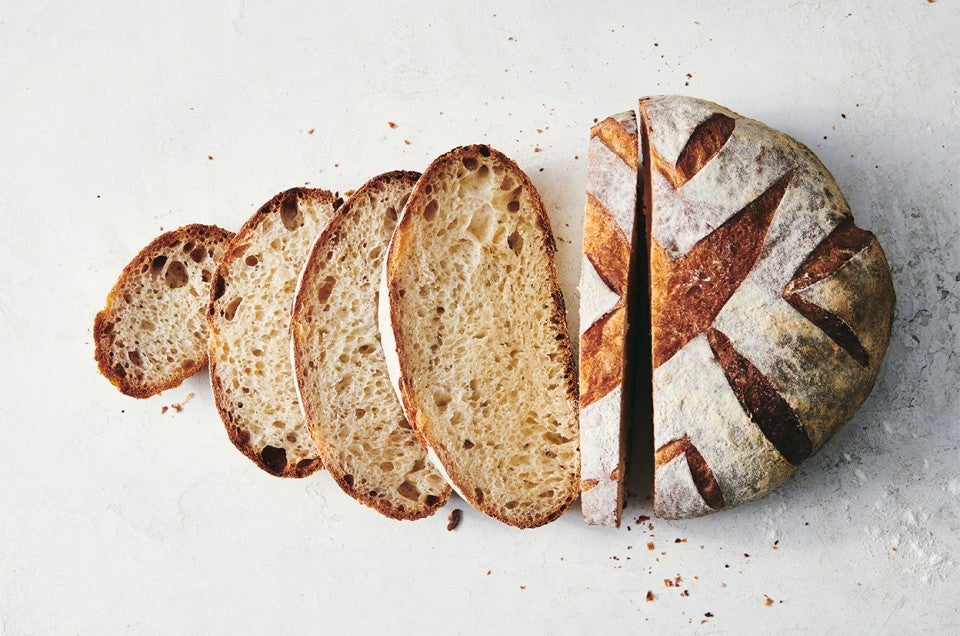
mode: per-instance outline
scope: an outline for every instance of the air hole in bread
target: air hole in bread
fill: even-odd
[[[425,462],[421,457],[415,460],[410,472],[415,473],[420,471],[424,469],[426,465]]]
[[[223,317],[227,320],[232,320],[235,316],[237,310],[243,299],[241,297],[237,297],[232,300],[223,311]]]
[[[189,254],[191,259],[196,263],[200,263],[207,255],[207,251],[204,246],[199,246],[189,252]]]
[[[476,500],[477,500],[478,504],[482,504],[484,500],[484,493],[482,489],[478,487],[476,487],[474,492]]]
[[[412,430],[412,426],[408,423],[406,419],[402,419],[398,422],[398,426],[403,429],[410,430]]]
[[[386,209],[387,216],[390,221],[395,221],[398,219],[398,215],[397,208],[393,206],[391,206]]]
[[[354,478],[352,474],[344,474],[343,477],[344,482],[351,488],[354,486]]]
[[[420,491],[416,485],[407,480],[406,480],[397,487],[397,492],[405,498],[414,501],[418,501],[420,496]]]
[[[517,507],[518,503],[518,502],[514,500],[510,500],[512,501],[509,501],[504,504],[505,508],[512,510],[513,509]]]
[[[195,366],[195,362],[189,359],[185,359],[181,361],[181,365],[180,365],[182,369],[187,370],[191,369]]]
[[[467,233],[474,237],[479,243],[487,243],[493,231],[495,222],[494,211],[488,206],[483,206],[474,211],[471,221],[467,229]]]
[[[515,199],[508,202],[507,207],[508,211],[513,212],[518,212],[520,208],[520,204],[518,200]]]
[[[516,183],[511,175],[506,175],[503,179],[500,185],[500,189],[504,191],[512,191],[516,187]]]
[[[441,306],[437,306],[439,307],[436,307],[436,313],[439,315],[441,315],[445,313],[445,308]]]
[[[686,296],[693,299],[699,299],[702,295],[702,288],[698,285],[691,285],[686,292]]]
[[[323,283],[317,291],[317,303],[325,303],[328,299],[337,280],[332,276],[327,276]]]
[[[167,268],[165,276],[165,281],[168,286],[173,289],[179,288],[185,285],[188,281],[189,276],[185,266],[182,262],[176,260],[171,262]]]
[[[363,355],[367,355],[371,353],[375,350],[374,346],[370,344],[363,344],[358,348],[358,352]]]
[[[477,159],[473,157],[465,157],[461,159],[463,164],[468,170],[476,170],[479,164]]]
[[[206,269],[203,269],[201,273],[201,278],[203,283],[209,283],[211,279],[212,275],[210,271]]]
[[[300,227],[304,224],[303,212],[299,209],[297,196],[291,194],[283,198],[280,210],[280,216],[283,224],[286,229],[292,231]]]
[[[159,255],[152,260],[150,267],[150,272],[155,275],[159,274],[162,270],[167,261],[167,256],[163,255]]]
[[[261,452],[261,459],[267,470],[275,474],[281,474],[286,467],[286,453],[285,449],[267,445]]]
[[[259,258],[255,255],[250,255],[245,258],[245,264],[252,267],[255,266],[259,263]]]
[[[449,405],[451,401],[451,396],[445,392],[441,391],[434,392],[434,401],[437,407],[441,409],[445,409]]]
[[[438,211],[438,203],[435,199],[431,199],[427,204],[424,209],[423,216],[427,221],[431,221],[435,218]]]
[[[543,439],[548,442],[552,444],[559,445],[565,444],[571,441],[571,439],[562,436],[556,433],[548,432],[543,434]]]
[[[361,408],[357,408],[356,410],[355,408],[355,417],[359,419],[360,418],[364,417],[365,413],[366,413],[365,409]]]
[[[519,233],[516,230],[508,236],[507,240],[507,244],[510,249],[518,256],[523,246],[523,240]]]
[[[188,253],[195,248],[195,243],[191,241],[186,242],[183,247],[183,251],[184,253]]]
[[[552,489],[541,492],[539,495],[540,498],[549,498],[553,497],[555,493]]]
[[[140,367],[142,367],[142,360],[139,351],[133,350],[128,351],[128,358],[133,365]]]
[[[297,441],[297,437],[296,433],[292,432],[291,432],[287,434],[285,438],[288,442],[292,443],[296,443]]]
[[[463,442],[462,446],[463,448],[468,450],[474,448],[475,444],[470,440],[466,438]]]

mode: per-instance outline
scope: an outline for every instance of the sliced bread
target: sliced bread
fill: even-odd
[[[536,527],[559,517],[578,495],[580,466],[576,381],[561,292],[557,283],[554,242],[545,210],[534,185],[512,160],[485,145],[457,148],[433,161],[414,188],[393,238],[387,260],[381,294],[381,333],[390,371],[410,421],[435,460],[464,499],[484,513],[517,527]]]
[[[208,312],[210,375],[215,402],[230,438],[236,447],[265,471],[281,477],[305,477],[322,466],[299,407],[289,352],[289,326],[292,303],[299,275],[311,246],[342,201],[326,190],[296,188],[278,194],[253,215],[235,236],[215,274]]]
[[[302,273],[291,320],[292,352],[301,407],[325,468],[348,495],[394,519],[418,519],[435,513],[450,497],[450,488],[426,456],[391,388],[377,326],[377,302],[379,275],[398,216],[420,174],[413,172],[393,172],[380,175],[366,183],[339,209],[314,246]]]
[[[100,372],[124,394],[138,398],[146,398],[178,385],[201,369],[207,360],[207,326],[204,319],[213,274],[233,234],[217,226],[193,224],[162,234],[141,250],[124,269],[107,297],[105,308],[96,315],[94,323],[95,356]]]
[[[627,436],[633,415],[631,384],[632,356],[627,356],[643,316],[633,315],[641,308],[627,299],[636,297],[636,271],[641,263],[634,245],[643,240],[642,229],[637,228],[638,156],[637,120],[634,111],[627,111],[596,123],[591,130],[588,153],[587,195],[584,225],[580,287],[580,423],[582,466],[581,500],[584,519],[590,524],[619,527],[623,503]]]

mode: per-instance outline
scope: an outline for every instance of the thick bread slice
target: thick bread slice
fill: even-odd
[[[390,518],[418,519],[432,514],[447,502],[451,490],[426,456],[390,385],[377,325],[377,301],[380,273],[397,219],[420,173],[399,171],[382,174],[367,182],[340,208],[313,247],[300,279],[291,321],[292,353],[301,407],[326,469],[346,493]]]
[[[637,122],[634,111],[627,111],[600,121],[591,130],[588,153],[587,196],[584,224],[580,286],[580,441],[582,462],[581,501],[584,519],[590,524],[619,527],[624,494],[626,442],[633,410],[627,339],[633,323],[640,324],[632,314],[637,310],[636,303],[628,303],[629,290],[634,284],[630,277],[631,266],[638,253],[634,248],[637,236],[638,149]]]
[[[213,273],[233,234],[216,226],[193,224],[161,235],[141,250],[125,268],[108,295],[105,308],[97,314],[94,323],[95,356],[100,372],[125,394],[137,398],[145,398],[181,384],[184,379],[198,372],[206,362],[207,326],[204,319]]]
[[[644,160],[647,167],[644,208],[650,212],[651,301],[655,459],[655,515],[670,518],[695,516],[746,502],[774,490],[805,459],[818,451],[854,413],[873,387],[889,341],[895,299],[889,268],[876,236],[855,226],[848,204],[829,171],[809,149],[787,135],[707,101],[676,95],[640,99]]]
[[[535,527],[556,519],[568,508],[579,492],[579,468],[577,391],[562,298],[555,271],[555,246],[546,213],[534,185],[512,160],[483,144],[458,148],[434,160],[414,188],[392,241],[385,272],[387,290],[379,299],[385,306],[381,332],[391,374],[399,389],[407,417],[462,497],[481,511],[516,527]]]
[[[313,243],[342,201],[326,190],[296,188],[278,194],[253,215],[238,232],[216,272],[208,309],[210,376],[216,404],[229,436],[237,448],[264,470],[280,477],[304,477],[322,467],[299,406],[289,352],[289,326],[292,304],[299,274]]]

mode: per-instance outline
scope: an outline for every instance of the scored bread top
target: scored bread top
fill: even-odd
[[[292,352],[301,407],[326,469],[346,493],[393,519],[418,519],[432,514],[449,500],[450,488],[429,461],[390,386],[377,325],[377,299],[380,274],[397,218],[420,174],[398,171],[379,175],[362,186],[337,212],[312,249],[301,276],[291,323]]]
[[[407,417],[460,494],[477,509],[517,527],[536,527],[559,517],[579,494],[577,393],[563,301],[556,279],[554,243],[545,209],[533,184],[512,160],[483,144],[457,148],[434,161],[414,188],[392,240],[385,273],[387,294],[381,293],[380,303],[387,303],[381,329],[388,366],[400,391]]]
[[[94,322],[95,357],[100,371],[124,394],[138,398],[145,398],[181,384],[184,379],[198,372],[206,362],[207,326],[204,319],[213,273],[233,234],[217,226],[193,224],[162,234],[141,250],[125,268],[108,295],[105,308],[98,313]]]
[[[208,312],[210,331],[209,351],[211,383],[218,410],[231,440],[237,448],[264,470],[280,477],[304,477],[322,467],[299,406],[289,352],[289,327],[292,304],[300,272],[313,243],[342,201],[326,190],[295,188],[276,195],[248,220],[234,238],[215,275]]]
[[[854,413],[873,387],[888,343],[895,299],[889,268],[876,236],[855,226],[849,207],[833,177],[810,150],[789,136],[710,102],[681,96],[660,96],[640,100],[645,164],[649,164],[646,209],[650,209],[655,463],[655,514],[665,517],[694,516],[739,504],[767,493],[793,473],[800,462],[819,450]]]

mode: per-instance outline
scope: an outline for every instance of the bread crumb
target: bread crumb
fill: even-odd
[[[211,155],[208,155],[207,158],[212,161],[215,158]]]
[[[167,406],[162,406],[161,410],[161,414],[165,414],[169,409],[169,407]]]
[[[705,617],[710,618],[714,617],[714,615],[713,613],[708,611],[709,612],[705,612],[704,615]]]
[[[314,134],[315,130],[314,128],[311,128],[307,130],[307,134],[310,135]]]
[[[488,576],[490,576],[492,571],[490,570],[488,570],[486,574]]]
[[[448,517],[447,531],[452,531],[456,529],[460,523],[462,516],[462,509],[457,508],[450,513]]]
[[[764,604],[765,606],[769,606],[773,604],[774,603],[773,599],[766,595],[764,595],[765,599]]]
[[[667,578],[663,580],[665,587],[674,587],[674,583],[672,579]]]
[[[648,590],[646,594],[646,601],[649,602],[653,601],[655,599],[655,595],[652,591]]]
[[[534,152],[537,153],[541,152],[539,145],[536,145],[534,149]]]
[[[520,590],[525,590],[526,588],[526,586],[525,585],[521,585],[519,586]]]
[[[648,550],[653,551],[655,548],[655,544],[651,541],[649,542],[647,542],[646,546]]]
[[[177,413],[182,412],[184,406],[194,397],[194,393],[190,391],[181,403],[177,403],[171,404],[171,408],[173,408]]]
[[[411,143],[411,141],[407,139],[405,139],[403,140],[405,145],[410,145]]]
[[[395,129],[397,128],[397,124],[396,123],[392,121],[387,121],[388,125],[391,129]]]

